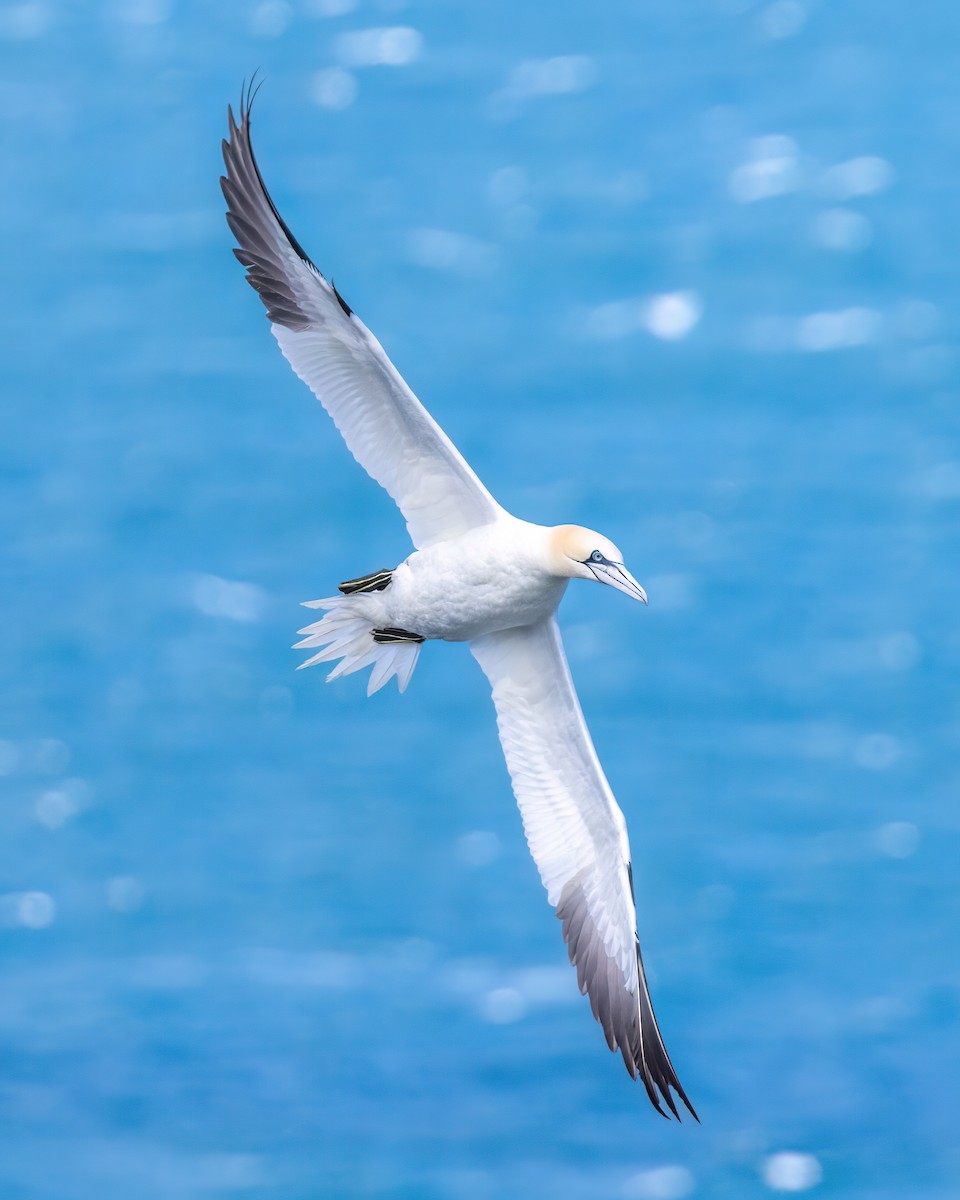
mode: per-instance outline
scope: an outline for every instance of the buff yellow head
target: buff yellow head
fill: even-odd
[[[624,566],[622,553],[610,540],[591,530],[576,525],[564,525],[552,528],[550,536],[551,566],[556,574],[564,577],[590,579],[609,585],[646,604],[647,600],[645,591]]]

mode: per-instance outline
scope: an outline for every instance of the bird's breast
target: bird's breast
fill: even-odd
[[[478,532],[416,552],[394,572],[393,580],[384,598],[391,608],[391,623],[429,638],[453,641],[467,640],[495,631],[530,624],[552,614],[562,597],[567,581],[548,574],[516,545],[488,530]]]

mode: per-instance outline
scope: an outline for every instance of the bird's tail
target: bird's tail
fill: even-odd
[[[367,691],[370,696],[396,675],[400,693],[405,692],[418,659],[422,640],[408,634],[398,638],[404,631],[375,628],[362,595],[344,595],[304,603],[306,607],[328,610],[323,619],[298,631],[306,636],[294,648],[319,648],[319,652],[300,664],[301,668],[324,662],[340,660],[327,677],[328,682],[372,665]]]

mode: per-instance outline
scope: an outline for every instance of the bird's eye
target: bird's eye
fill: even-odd
[[[603,556],[599,550],[595,550],[590,557],[593,562],[599,562],[603,561]]]

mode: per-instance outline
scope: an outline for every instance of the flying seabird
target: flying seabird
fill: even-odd
[[[226,174],[220,181],[228,207],[227,220],[239,246],[233,251],[264,304],[281,352],[329,413],[355,458],[398,504],[416,550],[399,566],[343,582],[338,596],[306,604],[327,614],[304,630],[300,646],[318,651],[300,666],[339,660],[329,679],[371,666],[368,695],[394,677],[404,692],[425,640],[466,641],[491,684],[501,741],[530,850],[561,926],[581,992],[586,994],[611,1050],[619,1050],[631,1077],[642,1079],[653,1106],[666,1117],[660,1099],[679,1118],[671,1089],[696,1118],[666,1051],[653,1010],[638,941],[630,852],[625,821],[598,761],[569,672],[555,613],[570,579],[599,581],[646,604],[645,591],[626,568],[620,550],[606,537],[576,525],[540,526],[517,519],[500,506],[400,376],[379,343],[305,253],[275,207],[260,175],[251,143],[251,91],[241,96],[239,126],[228,108],[229,138],[222,143]]]

